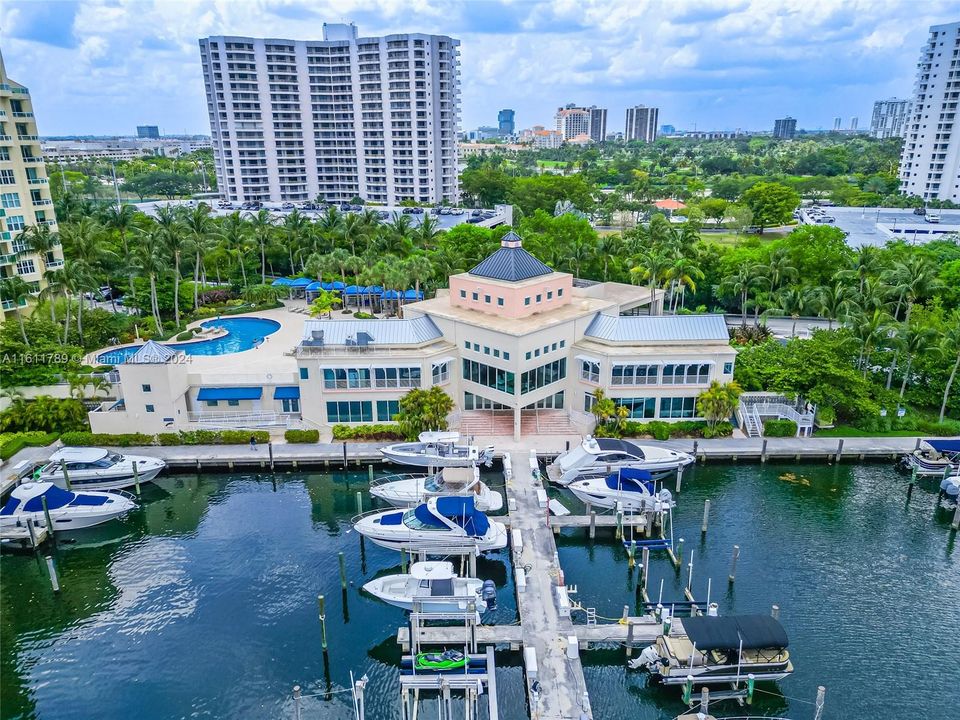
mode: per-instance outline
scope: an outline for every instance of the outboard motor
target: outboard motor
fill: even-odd
[[[655,646],[651,645],[644,649],[641,653],[639,657],[628,661],[628,666],[632,669],[636,670],[645,669],[649,669],[650,665],[654,664],[660,660],[660,657]]]
[[[665,506],[670,507],[672,503],[672,494],[667,488],[662,488],[657,495],[657,499]]]
[[[480,594],[482,599],[486,604],[487,610],[495,610],[497,606],[497,591],[494,581],[488,579],[483,581]]]
[[[486,467],[491,467],[493,462],[495,448],[493,445],[485,447],[481,454],[481,460]]]

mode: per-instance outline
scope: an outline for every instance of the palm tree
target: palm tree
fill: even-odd
[[[629,270],[631,279],[647,280],[649,295],[649,314],[653,316],[656,303],[655,288],[660,285],[664,272],[670,267],[671,259],[669,255],[660,249],[642,250],[634,260],[634,266]]]
[[[40,256],[45,268],[49,256],[55,248],[61,244],[57,233],[51,231],[49,225],[43,224],[30,226],[18,234],[17,239],[26,244],[32,251]]]
[[[805,312],[809,304],[809,297],[808,293],[805,289],[798,287],[788,287],[783,289],[775,295],[778,303],[778,307],[768,309],[767,313],[779,312],[790,316],[793,320],[791,333],[791,337],[796,337],[796,326],[798,318]]]
[[[221,227],[221,236],[226,246],[228,254],[235,259],[240,267],[243,287],[247,287],[247,279],[245,271],[245,258],[249,240],[249,224],[238,211],[230,214],[223,219]]]
[[[429,250],[434,248],[437,239],[443,231],[440,227],[440,222],[436,216],[430,215],[425,215],[416,230],[414,234],[420,249],[425,250]]]
[[[401,256],[406,256],[412,251],[414,230],[410,214],[394,213],[392,221],[387,223],[380,234],[381,251]]]
[[[723,278],[718,287],[720,294],[739,296],[742,316],[742,326],[746,326],[747,303],[749,294],[758,284],[758,278],[754,273],[751,268],[742,264],[736,272]]]
[[[105,263],[116,259],[115,254],[107,248],[103,242],[103,228],[91,217],[87,216],[80,219],[78,223],[64,225],[61,230],[60,235],[65,248],[65,254],[77,264],[84,266],[81,273],[86,286],[82,289],[93,289],[96,284],[96,279],[103,274]]]
[[[261,283],[266,285],[266,249],[271,237],[273,230],[273,218],[269,211],[265,209],[261,209],[253,217],[251,221],[251,227],[253,234],[259,244],[261,263]]]
[[[62,269],[53,269],[44,271],[45,286],[41,290],[38,297],[40,302],[49,305],[52,324],[56,325],[57,321],[55,303],[57,296],[63,293],[63,288],[60,280],[62,273]]]
[[[137,257],[139,270],[149,277],[151,309],[156,325],[158,333],[163,334],[163,328],[157,298],[157,278],[163,274],[168,266],[169,259],[166,253],[167,245],[162,229],[156,226],[139,231],[139,241],[137,245]]]
[[[686,287],[690,288],[692,292],[696,292],[696,281],[704,278],[704,274],[693,260],[681,255],[676,258],[666,273],[667,278],[675,286],[672,301],[672,310],[676,313],[677,305],[677,296],[681,299],[679,304],[682,308]],[[679,289],[679,294],[675,291]]]
[[[845,314],[850,305],[848,289],[846,285],[841,282],[836,282],[832,285],[825,286],[818,288],[815,300],[816,307],[820,315],[828,318],[828,329],[832,330],[832,323]]]
[[[180,266],[183,253],[188,250],[188,240],[183,215],[170,205],[158,208],[156,223],[159,233],[168,251],[172,253],[174,268],[174,323],[179,330],[181,326],[179,303],[179,293],[182,277]]]
[[[937,275],[937,268],[926,258],[912,256],[903,261],[895,264],[889,275],[894,284],[892,290],[898,297],[896,308],[894,316],[898,316],[901,303],[906,302],[905,322],[909,322],[910,314],[914,303],[920,298],[928,295],[939,286]]]
[[[195,256],[194,269],[194,309],[199,309],[199,294],[200,276],[204,255],[211,248],[213,239],[216,235],[217,227],[211,215],[211,209],[206,203],[200,203],[186,215],[183,224]],[[177,325],[179,329],[179,313],[177,309]]]
[[[858,251],[849,268],[838,273],[839,279],[852,280],[858,281],[858,291],[862,294],[864,290],[864,285],[868,278],[876,274],[876,270],[880,263],[880,257],[879,248],[872,246],[863,246]]]
[[[869,356],[871,351],[880,340],[887,337],[893,319],[891,315],[882,309],[876,308],[868,313],[862,313],[851,320],[854,336],[862,343],[857,365],[862,368],[864,379],[866,377],[869,366]]]
[[[770,283],[770,289],[776,291],[784,281],[795,278],[797,274],[797,269],[790,264],[790,259],[786,250],[781,248],[773,252],[765,267],[767,277]]]
[[[413,279],[416,297],[419,298],[421,282],[427,278],[432,276],[434,268],[433,264],[428,256],[423,254],[417,254],[405,259],[404,264],[407,275]]]
[[[945,387],[939,415],[939,423],[944,421],[947,404],[951,388],[960,367],[960,309],[954,309],[948,319],[947,329],[944,333],[939,347],[940,351],[945,358],[955,358],[952,369]]]
[[[310,219],[295,209],[284,218],[282,226],[283,237],[287,248],[290,265],[290,270],[291,274],[296,272],[294,260],[294,251],[299,249],[304,244],[304,240],[309,236]]]
[[[925,353],[936,345],[937,333],[932,327],[921,325],[904,323],[903,329],[902,348],[906,356],[907,362],[904,372],[900,390],[899,397],[902,401],[909,380],[914,358]]]
[[[329,207],[318,219],[314,224],[317,234],[325,239],[327,247],[332,247],[334,239],[339,236],[343,222],[343,216],[336,207]]]
[[[91,278],[86,264],[81,261],[71,260],[66,260],[63,267],[60,277],[66,299],[66,305],[67,309],[64,330],[64,345],[68,342],[70,322],[70,313],[73,295],[78,296],[77,311],[77,325],[78,335],[82,344],[83,338],[83,300],[82,293],[92,285]]]
[[[120,238],[123,250],[123,260],[128,269],[129,291],[131,296],[135,295],[132,257],[126,236],[134,226],[134,222],[136,215],[136,210],[134,206],[125,204],[119,206],[111,204],[102,214],[104,227],[117,231]]]
[[[609,262],[612,257],[616,257],[622,252],[624,244],[622,235],[615,233],[608,234],[599,236],[596,242],[595,251],[602,258],[603,276],[603,280],[606,282],[609,276]]]
[[[21,305],[25,305],[31,296],[31,288],[29,284],[19,276],[13,276],[3,279],[0,283],[0,298],[5,301],[9,301],[13,303],[13,309],[18,321],[22,337],[25,345],[30,346],[30,342],[25,330],[23,319],[20,310]]]

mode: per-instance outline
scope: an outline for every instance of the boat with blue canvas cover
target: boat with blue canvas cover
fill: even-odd
[[[900,467],[911,473],[915,468],[917,475],[926,476],[938,476],[943,477],[953,472],[960,471],[960,439],[936,438],[923,440],[917,449],[901,458]]]
[[[630,512],[659,512],[668,510],[675,506],[670,491],[664,488],[657,490],[657,483],[650,471],[634,468],[626,467],[617,470],[605,476],[595,476],[573,482],[566,487],[579,499],[586,504],[603,508],[617,508]]]
[[[412,550],[441,553],[472,548],[482,551],[506,548],[507,536],[505,525],[491,520],[482,512],[477,509],[471,496],[444,496],[430,498],[424,503],[405,511],[374,511],[354,518],[354,528],[373,542],[387,548],[401,550]]]
[[[120,492],[74,491],[64,490],[49,482],[26,482],[15,488],[7,502],[0,511],[0,527],[24,527],[29,518],[38,526],[45,526],[44,499],[54,530],[80,529],[94,526],[118,518],[135,509],[137,505],[129,494]]]

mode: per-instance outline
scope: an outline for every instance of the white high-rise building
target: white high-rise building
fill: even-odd
[[[929,40],[921,50],[910,118],[906,121],[905,139],[900,168],[901,192],[928,200],[933,199],[960,201],[960,132],[955,131],[955,121],[960,93],[960,22],[931,26]]]
[[[649,143],[656,141],[658,122],[658,108],[639,106],[626,108],[626,118],[624,138],[625,142],[638,141]]]
[[[874,103],[870,131],[872,137],[880,139],[903,136],[904,128],[909,119],[911,102],[906,99],[890,98],[885,100],[879,100]]]
[[[214,36],[199,40],[219,187],[229,201],[302,201],[307,200],[348,201],[357,196],[369,201],[392,204],[407,200],[429,203],[458,202],[457,141],[459,129],[459,41],[446,36],[408,34],[361,38],[353,24],[323,24],[323,40],[313,41]]]
[[[555,117],[556,129],[562,136],[563,140],[572,140],[582,135],[586,135],[594,142],[604,142],[606,138],[606,131],[607,109],[594,106],[586,107],[578,107],[571,103],[558,109]]]

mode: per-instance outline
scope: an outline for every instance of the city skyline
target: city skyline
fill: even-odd
[[[686,129],[763,129],[787,114],[797,117],[799,129],[830,129],[836,115],[868,117],[874,100],[908,93],[913,81],[917,52],[930,25],[952,21],[950,3],[860,3],[855,9],[840,1],[798,11],[787,1],[774,8],[759,0],[715,0],[637,7],[614,1],[568,5],[535,1],[519,3],[418,1],[415,15],[406,1],[318,3],[284,0],[239,3],[109,2],[102,0],[31,2],[7,0],[0,11],[0,39],[10,70],[31,87],[44,119],[42,134],[132,135],[139,123],[159,124],[165,133],[208,133],[203,82],[197,66],[197,38],[222,33],[307,40],[327,22],[355,22],[367,36],[412,32],[447,34],[461,40],[463,91],[462,129],[495,124],[498,108],[513,107],[518,129],[540,124],[550,127],[555,108],[568,102],[603,107],[620,120],[627,107],[643,104],[661,108],[661,121]],[[725,42],[723,54],[709,50]],[[619,121],[607,130],[620,131]]]

